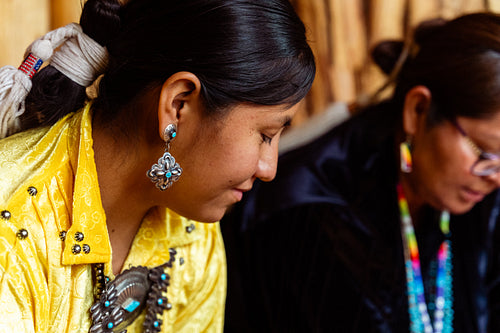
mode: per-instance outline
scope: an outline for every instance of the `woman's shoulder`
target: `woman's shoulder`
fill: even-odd
[[[6,202],[20,186],[33,176],[39,166],[40,160],[33,156],[33,150],[36,145],[45,134],[47,129],[37,129],[19,133],[9,137],[0,140],[0,203]]]
[[[59,232],[67,229],[69,222],[69,211],[68,204],[72,195],[73,183],[73,175],[67,154],[67,142],[62,138],[61,131],[46,127],[21,132],[0,140],[0,223],[1,251],[3,259],[7,260],[8,253],[25,254],[27,259],[30,256],[40,259],[45,256],[44,252],[49,242],[56,244],[60,243]]]
[[[53,126],[37,128],[24,131],[0,140],[0,204],[5,202],[19,189],[25,187],[29,187],[31,182],[40,182],[42,178],[55,175],[54,170],[69,164],[69,156],[70,150],[68,146],[68,138],[70,134],[68,130],[71,126],[68,117]]]

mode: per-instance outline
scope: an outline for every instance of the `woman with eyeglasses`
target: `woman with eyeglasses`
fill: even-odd
[[[271,184],[259,183],[242,204],[237,206],[222,222],[228,253],[229,281],[226,331],[234,332],[500,332],[500,196],[497,190],[500,185],[500,16],[478,12],[451,21],[435,20],[420,24],[409,41],[388,41],[380,44],[372,51],[375,61],[393,80],[395,88],[391,97],[358,112],[349,120],[313,141],[281,156],[276,181]]]

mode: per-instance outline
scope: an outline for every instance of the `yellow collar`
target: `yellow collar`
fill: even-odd
[[[68,137],[68,149],[74,174],[74,183],[71,226],[67,232],[63,252],[62,260],[63,264],[107,263],[111,256],[111,249],[106,224],[106,219],[101,200],[94,157],[92,134],[92,117],[89,103],[85,107],[83,111],[76,114],[71,120],[72,124],[70,133]],[[88,246],[90,250],[88,254],[84,252],[84,246]],[[77,236],[83,234],[83,240]]]

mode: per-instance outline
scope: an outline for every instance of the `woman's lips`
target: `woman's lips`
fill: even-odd
[[[238,188],[234,188],[233,191],[235,194],[236,198],[238,202],[242,200],[243,194],[244,192],[248,192],[251,188],[245,189]]]
[[[238,189],[233,189],[233,193],[235,194],[237,201],[238,202],[242,200],[243,195],[243,191]]]
[[[465,187],[463,190],[463,194],[464,198],[468,201],[476,202],[476,203],[481,201],[484,199],[485,195],[483,192],[473,190],[469,188]]]

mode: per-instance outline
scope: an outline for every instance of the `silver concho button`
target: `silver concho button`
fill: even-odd
[[[9,211],[5,210],[3,210],[0,214],[1,217],[6,220],[9,220],[11,216],[11,213]]]

